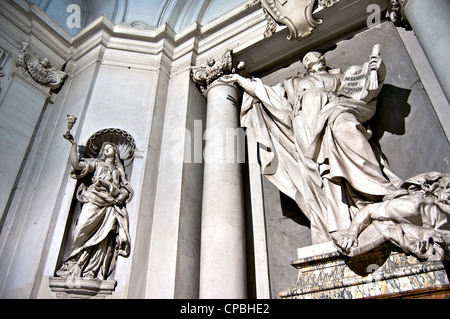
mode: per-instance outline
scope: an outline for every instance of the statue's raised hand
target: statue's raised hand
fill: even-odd
[[[67,132],[67,133],[63,135],[64,139],[68,140],[72,145],[76,145],[76,141],[72,134],[69,133],[71,132]]]

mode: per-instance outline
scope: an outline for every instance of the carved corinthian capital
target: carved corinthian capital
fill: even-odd
[[[60,88],[67,76],[65,72],[55,69],[47,58],[43,58],[36,55],[27,51],[28,43],[23,43],[23,48],[19,53],[17,59],[17,66],[22,68],[26,70],[33,80],[43,86],[51,89],[52,90],[56,90]]]
[[[225,75],[234,73],[232,52],[229,51],[220,57],[215,59],[211,58],[208,59],[207,65],[203,65],[198,67],[192,67],[192,72],[191,74],[194,81],[199,87],[204,95],[207,90],[215,81],[220,79],[221,77]]]

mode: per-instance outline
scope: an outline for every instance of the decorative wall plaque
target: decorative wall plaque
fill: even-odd
[[[289,28],[290,32],[289,40],[293,40],[310,36],[312,31],[323,22],[320,20],[316,20],[313,15],[313,9],[315,4],[315,0],[261,0],[261,3],[264,9],[279,23],[285,25]],[[334,2],[333,0],[328,6],[331,6]]]

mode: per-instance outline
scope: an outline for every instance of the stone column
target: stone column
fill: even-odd
[[[409,23],[416,35],[418,40],[421,45],[448,100],[450,101],[450,86],[447,84],[450,83],[450,65],[448,62],[448,53],[450,50],[450,20],[448,19],[450,12],[450,1],[446,0],[435,0],[431,1],[417,0],[401,0],[396,2],[398,7],[393,9],[401,12],[401,17],[397,16],[398,20],[404,20]]]
[[[245,224],[243,198],[242,157],[240,153],[244,145],[239,135],[239,115],[241,94],[237,86],[209,78],[203,90],[207,101],[207,119],[205,135],[204,168],[204,177],[201,242],[200,279],[200,291],[199,298],[204,299],[243,299],[247,297],[245,230]],[[209,71],[215,70],[220,72],[213,72],[215,77],[225,75],[228,68],[217,63],[213,66],[210,60],[210,65],[204,70]],[[193,76],[196,83],[201,83],[201,79],[194,72]]]

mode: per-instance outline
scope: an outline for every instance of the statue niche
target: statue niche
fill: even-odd
[[[273,87],[263,84],[260,79],[233,74],[224,76],[220,79],[227,83],[236,83],[245,90],[241,111],[241,125],[253,131],[259,146],[259,154],[263,174],[282,192],[294,200],[311,222],[312,244],[334,242],[342,254],[349,256],[360,255],[388,241],[421,259],[442,261],[448,256],[450,237],[448,218],[450,210],[449,174],[431,173],[423,174],[404,182],[391,170],[385,157],[372,138],[373,133],[368,124],[376,112],[377,98],[384,84],[386,69],[380,53],[381,45],[375,45],[367,63],[349,67],[345,72],[327,67],[325,57],[320,52],[310,52],[302,59],[307,73],[292,77]]]
[[[134,192],[128,181],[124,163],[133,160],[135,145],[133,138],[124,131],[116,129],[108,129],[97,132],[89,140],[86,146],[85,157],[79,160],[77,142],[70,132],[76,121],[76,117],[68,116],[69,121],[68,130],[64,138],[72,144],[70,158],[73,170],[70,176],[80,182],[75,196],[82,207],[72,232],[73,236],[71,247],[62,265],[56,273],[57,277],[66,278],[97,279],[101,281],[107,281],[114,271],[118,256],[128,257],[130,253],[131,242],[129,233],[127,205],[133,198]]]

